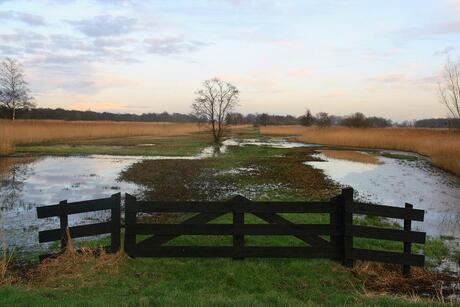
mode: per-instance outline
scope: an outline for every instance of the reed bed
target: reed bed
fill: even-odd
[[[369,164],[381,164],[383,163],[379,161],[378,156],[374,154],[370,154],[362,152],[345,150],[321,150],[320,152],[326,156],[330,158],[345,160],[356,162],[359,162]]]
[[[114,137],[145,136],[170,136],[183,135],[199,131],[205,128],[194,123],[163,123],[121,122],[99,121],[71,121],[49,120],[0,120],[0,154],[8,154],[14,152],[15,145],[24,144],[28,144],[75,139],[84,139]]]
[[[460,132],[456,130],[440,129],[404,128],[357,128],[335,127],[326,128],[294,126],[267,126],[260,129],[262,134],[279,135],[295,135],[297,140],[302,142],[332,145],[349,146],[367,148],[390,149],[414,152],[430,157],[434,165],[460,176]]]

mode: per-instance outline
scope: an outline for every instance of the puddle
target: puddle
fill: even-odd
[[[59,218],[37,219],[36,212],[36,207],[55,204],[62,200],[70,202],[106,197],[118,192],[134,194],[139,194],[142,190],[142,186],[118,180],[119,175],[122,171],[138,161],[147,160],[183,159],[185,160],[204,159],[226,151],[228,146],[223,146],[217,150],[212,146],[204,148],[198,155],[192,156],[121,156],[99,155],[60,157],[55,156],[18,158],[0,158],[0,235],[4,237],[10,248],[26,248],[31,249],[39,247],[38,238],[38,231],[55,228],[59,225]],[[87,224],[106,220],[109,216],[109,211],[99,211],[94,213],[69,215],[69,225]],[[4,240],[0,237],[0,241]]]
[[[419,230],[426,231],[428,235],[436,237],[445,236],[451,236],[460,239],[460,178],[432,166],[428,161],[421,159],[414,161],[406,161],[390,158],[378,157],[383,164],[369,164],[331,158],[319,153],[316,157],[321,158],[325,162],[308,162],[304,163],[323,170],[326,175],[343,185],[351,186],[357,191],[359,200],[378,204],[403,207],[406,202],[413,204],[415,208],[426,210],[424,223],[414,222],[414,227]]]
[[[299,142],[291,142],[285,138],[263,138],[261,139],[243,139],[239,140],[235,139],[229,139],[224,141],[223,144],[225,146],[266,146],[276,148],[287,148],[310,147],[318,147],[322,145],[301,143]]]

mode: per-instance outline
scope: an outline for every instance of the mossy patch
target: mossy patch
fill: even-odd
[[[333,182],[327,178],[318,170],[302,163],[311,160],[312,149],[305,148],[283,149],[255,146],[231,146],[227,153],[216,157],[202,160],[146,160],[135,164],[121,174],[121,179],[143,185],[146,189],[145,194],[145,199],[166,200],[224,200],[235,194],[240,194],[254,200],[266,199],[277,200],[288,200],[327,199],[339,192],[339,187]]]

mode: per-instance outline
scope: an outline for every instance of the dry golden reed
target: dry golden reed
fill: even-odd
[[[362,152],[345,150],[321,150],[320,152],[322,153],[326,156],[330,158],[345,160],[364,163],[369,164],[381,164],[383,163],[379,161],[378,156],[374,154],[370,154]]]
[[[150,136],[170,136],[183,135],[199,131],[206,128],[203,126],[199,127],[196,123],[153,123],[131,122],[91,121],[71,121],[49,120],[0,120],[0,154],[6,154],[14,152],[15,145],[74,139],[85,139],[109,137]]]
[[[457,273],[444,273],[431,271],[424,268],[416,267],[411,267],[411,275],[407,277],[402,276],[401,271],[401,267],[397,265],[358,261],[353,268],[352,272],[362,280],[365,288],[375,293],[400,295],[404,295],[412,299],[419,300],[422,298],[429,298],[442,303],[446,303],[450,302],[450,298],[458,297],[459,293],[459,281]]]
[[[430,157],[433,164],[460,176],[460,132],[455,130],[441,129],[401,128],[357,128],[335,127],[327,128],[292,126],[268,126],[266,127],[261,127],[261,133],[273,135],[295,135],[297,140],[304,142],[311,143],[369,148],[390,149],[415,152]]]

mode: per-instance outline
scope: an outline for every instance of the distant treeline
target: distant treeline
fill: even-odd
[[[432,119],[427,119],[417,120],[414,124],[415,127],[424,128],[459,128],[460,126],[460,119],[455,119],[435,118],[430,118]]]
[[[429,128],[449,128],[460,127],[460,120],[455,120],[442,118],[424,119],[411,122],[407,121],[397,123],[385,118],[372,116],[373,117],[367,117],[358,112],[347,116],[340,116],[330,115],[323,112],[319,113],[314,116],[308,111],[303,115],[298,117],[290,115],[271,115],[267,113],[248,114],[244,115],[240,113],[232,113],[228,114],[226,120],[228,124],[238,125],[247,124],[264,126],[269,125],[296,125],[300,124],[306,126],[316,125],[321,126],[341,125],[352,127],[388,127],[393,126]],[[206,120],[192,114],[172,113],[165,112],[159,113],[147,113],[139,114],[102,112],[70,110],[59,108],[54,109],[48,108],[35,108],[31,109],[17,110],[17,119],[43,119],[97,121],[101,120],[108,121],[126,121],[149,122],[203,122]],[[11,118],[10,111],[5,108],[0,107],[0,118]]]

